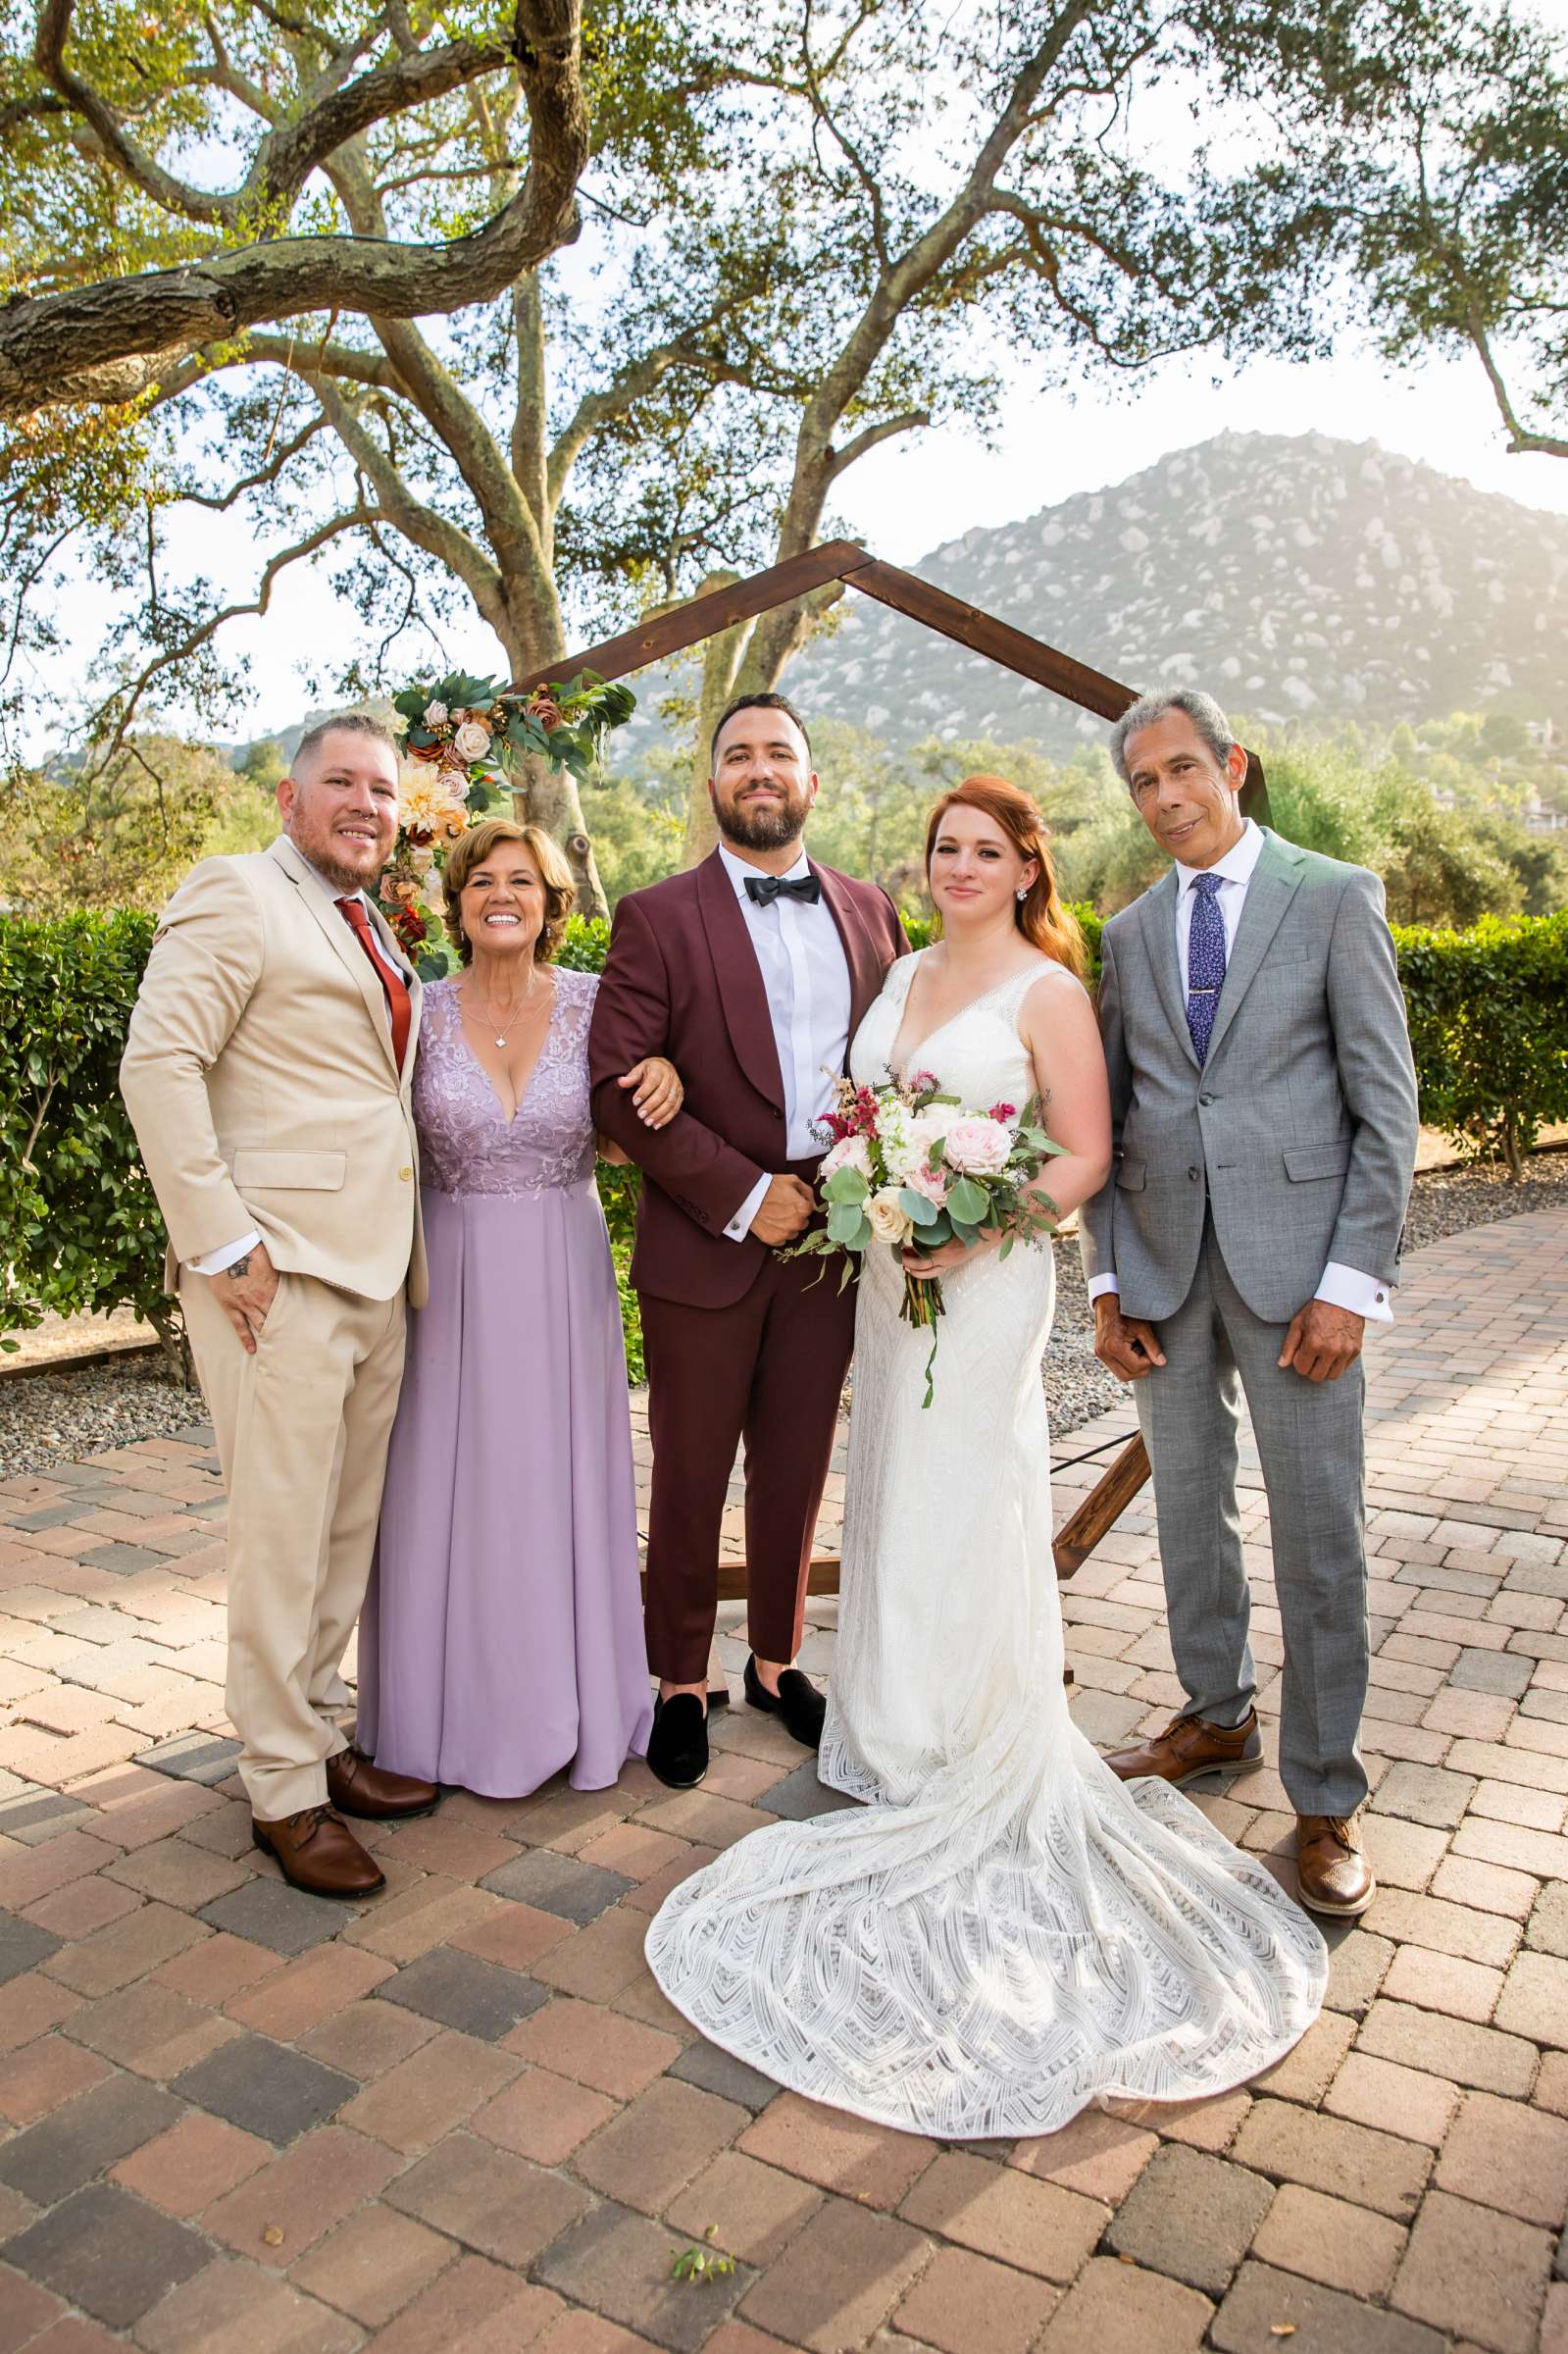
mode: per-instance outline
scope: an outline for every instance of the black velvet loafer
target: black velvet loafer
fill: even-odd
[[[704,1779],[710,1760],[706,1718],[701,1700],[692,1694],[678,1694],[668,1701],[656,1698],[646,1761],[653,1773],[666,1785],[677,1790],[694,1787]]]
[[[763,1713],[778,1714],[791,1738],[812,1751],[820,1748],[826,1713],[826,1698],[800,1669],[789,1667],[781,1673],[777,1696],[766,1688],[757,1672],[754,1655],[748,1655],[744,1672],[744,1691],[747,1704]]]

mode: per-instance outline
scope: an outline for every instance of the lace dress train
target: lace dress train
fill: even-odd
[[[1048,1425],[1039,1366],[1052,1316],[1055,1278],[1049,1251],[1021,1249],[947,1276],[933,1408],[922,1410],[929,1339],[898,1320],[903,1280],[890,1252],[869,1254],[859,1291],[839,1629],[819,1770],[823,1782],[865,1802],[860,1810],[758,1830],[674,1890],[649,1927],[647,1958],[668,1998],[709,2038],[796,2091],[885,2124],[953,2139],[1044,2134],[1108,2097],[1171,2101],[1222,2092],[1269,2067],[1297,2040],[1320,2008],[1328,1967],[1320,1934],[1259,1862],[1235,1849],[1184,1796],[1158,1780],[1122,1785],[1071,1722],[1062,1686],[1062,1621],[1052,1556]],[[1032,1082],[1016,1019],[1032,971],[1008,983],[925,1041],[916,1059],[969,1103],[1025,1100]],[[916,958],[896,964],[854,1043],[854,1076],[884,1082]]]

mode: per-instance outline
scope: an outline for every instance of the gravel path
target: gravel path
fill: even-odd
[[[73,1370],[16,1374],[0,1379],[0,1458],[9,1473],[38,1473],[65,1461],[148,1438],[173,1435],[206,1419],[200,1394],[181,1390],[168,1379],[160,1356],[123,1356]],[[1437,1169],[1416,1176],[1405,1246],[1412,1251],[1469,1228],[1539,1210],[1568,1208],[1568,1151],[1540,1153],[1517,1185],[1487,1168]],[[1127,1393],[1094,1358],[1089,1344],[1092,1329],[1076,1242],[1056,1244],[1057,1316],[1043,1370],[1054,1433],[1062,1437],[1118,1404],[1132,1410]]]

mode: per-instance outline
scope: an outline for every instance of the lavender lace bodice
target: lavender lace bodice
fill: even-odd
[[[553,967],[556,995],[546,1038],[513,1121],[509,1125],[493,1085],[465,1040],[455,985],[448,979],[425,989],[413,1101],[421,1145],[423,1184],[442,1194],[516,1197],[576,1185],[591,1177],[595,1155],[587,1062],[588,1026],[598,986],[597,976]]]

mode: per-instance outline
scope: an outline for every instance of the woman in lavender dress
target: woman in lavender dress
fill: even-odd
[[[522,1797],[566,1766],[578,1789],[612,1785],[626,1758],[644,1752],[651,1715],[639,1599],[632,1445],[621,1321],[610,1246],[596,1191],[585,1041],[598,979],[552,964],[574,894],[562,853],[543,832],[495,819],[474,828],[452,848],[442,877],[448,925],[465,969],[426,989],[413,1100],[422,1146],[422,1202],[430,1268],[430,1305],[410,1318],[406,1371],[385,1478],[377,1558],[359,1638],[359,1744],[385,1766],[493,1797]],[[660,1126],[680,1107],[680,1081],[663,1061],[627,1075],[644,1118]]]

